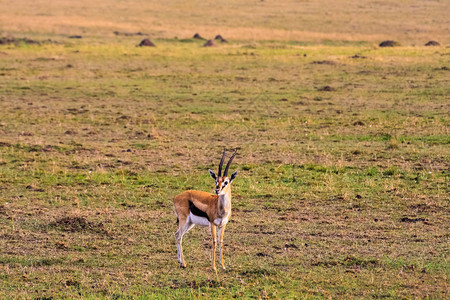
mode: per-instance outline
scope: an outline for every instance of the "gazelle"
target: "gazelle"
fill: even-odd
[[[224,150],[220,163],[217,176],[210,168],[209,173],[216,183],[214,194],[201,191],[189,190],[177,195],[174,199],[174,206],[179,224],[179,228],[175,234],[176,238],[178,259],[181,267],[185,268],[186,266],[183,255],[182,242],[183,235],[196,225],[205,226],[209,226],[211,230],[212,240],[212,268],[216,270],[215,262],[216,244],[217,240],[216,233],[216,229],[218,229],[219,242],[221,266],[225,269],[223,257],[223,238],[225,227],[229,220],[231,215],[231,183],[236,178],[237,172],[232,173],[231,177],[227,177],[228,171],[232,161],[237,153],[237,148],[227,163],[223,176],[221,173],[223,164],[225,159],[226,151]]]

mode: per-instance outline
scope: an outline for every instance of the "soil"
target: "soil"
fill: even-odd
[[[379,45],[379,47],[393,47],[400,46],[400,43],[397,42],[392,40],[388,40],[381,42]]]
[[[362,56],[357,54],[352,56],[351,57],[351,58],[356,59],[365,59],[368,57],[364,56]]]
[[[215,35],[217,36],[213,39],[217,40],[221,41],[219,42],[225,43],[228,41],[225,39],[220,35]]]
[[[201,34],[197,33],[195,34],[194,34],[193,38],[196,39],[206,40],[206,39],[199,35]]]
[[[114,31],[114,34],[118,36],[142,36],[145,34],[141,32],[132,33],[124,32]]]
[[[148,39],[143,39],[138,46],[141,47],[155,47],[155,44],[151,41]]]
[[[64,217],[54,222],[50,223],[50,227],[56,227],[68,232],[82,232],[89,231],[99,233],[106,233],[103,223],[96,224],[92,222],[87,221],[84,217]]]
[[[331,65],[335,65],[337,64],[333,61],[327,60],[323,60],[321,61],[314,61],[310,64],[318,64]]]
[[[336,89],[327,85],[328,86],[325,86],[317,88],[318,91],[335,91]]]
[[[412,223],[422,222],[426,222],[427,220],[423,218],[411,218],[405,217],[401,219],[401,222]]]
[[[26,38],[21,38],[7,37],[4,37],[0,38],[0,45],[6,45],[13,44],[17,45],[21,44],[34,45],[40,45],[41,43],[37,41]]]
[[[440,46],[440,43],[436,41],[432,40],[428,41],[425,45],[426,46]]]

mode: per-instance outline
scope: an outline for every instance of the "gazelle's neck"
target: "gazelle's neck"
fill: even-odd
[[[228,213],[231,209],[231,197],[232,199],[231,193],[231,189],[229,188],[227,188],[226,192],[222,194],[222,193],[218,195],[218,205],[219,215],[223,216],[224,215]]]

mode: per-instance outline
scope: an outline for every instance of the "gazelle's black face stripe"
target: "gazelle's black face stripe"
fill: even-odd
[[[222,182],[220,185],[222,188],[226,186],[228,183],[228,181],[224,181],[226,182]],[[216,188],[219,188],[219,183],[216,183]]]

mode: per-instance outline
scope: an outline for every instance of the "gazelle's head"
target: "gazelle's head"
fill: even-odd
[[[215,180],[216,184],[216,186],[214,192],[218,195],[222,194],[226,194],[231,185],[231,182],[235,179],[237,175],[237,171],[236,171],[229,177],[227,177],[229,167],[237,152],[237,148],[229,160],[227,164],[224,172],[222,177],[222,169],[223,163],[225,159],[226,151],[224,150],[219,166],[218,172],[218,176],[210,169],[209,168],[209,173],[211,177]]]

